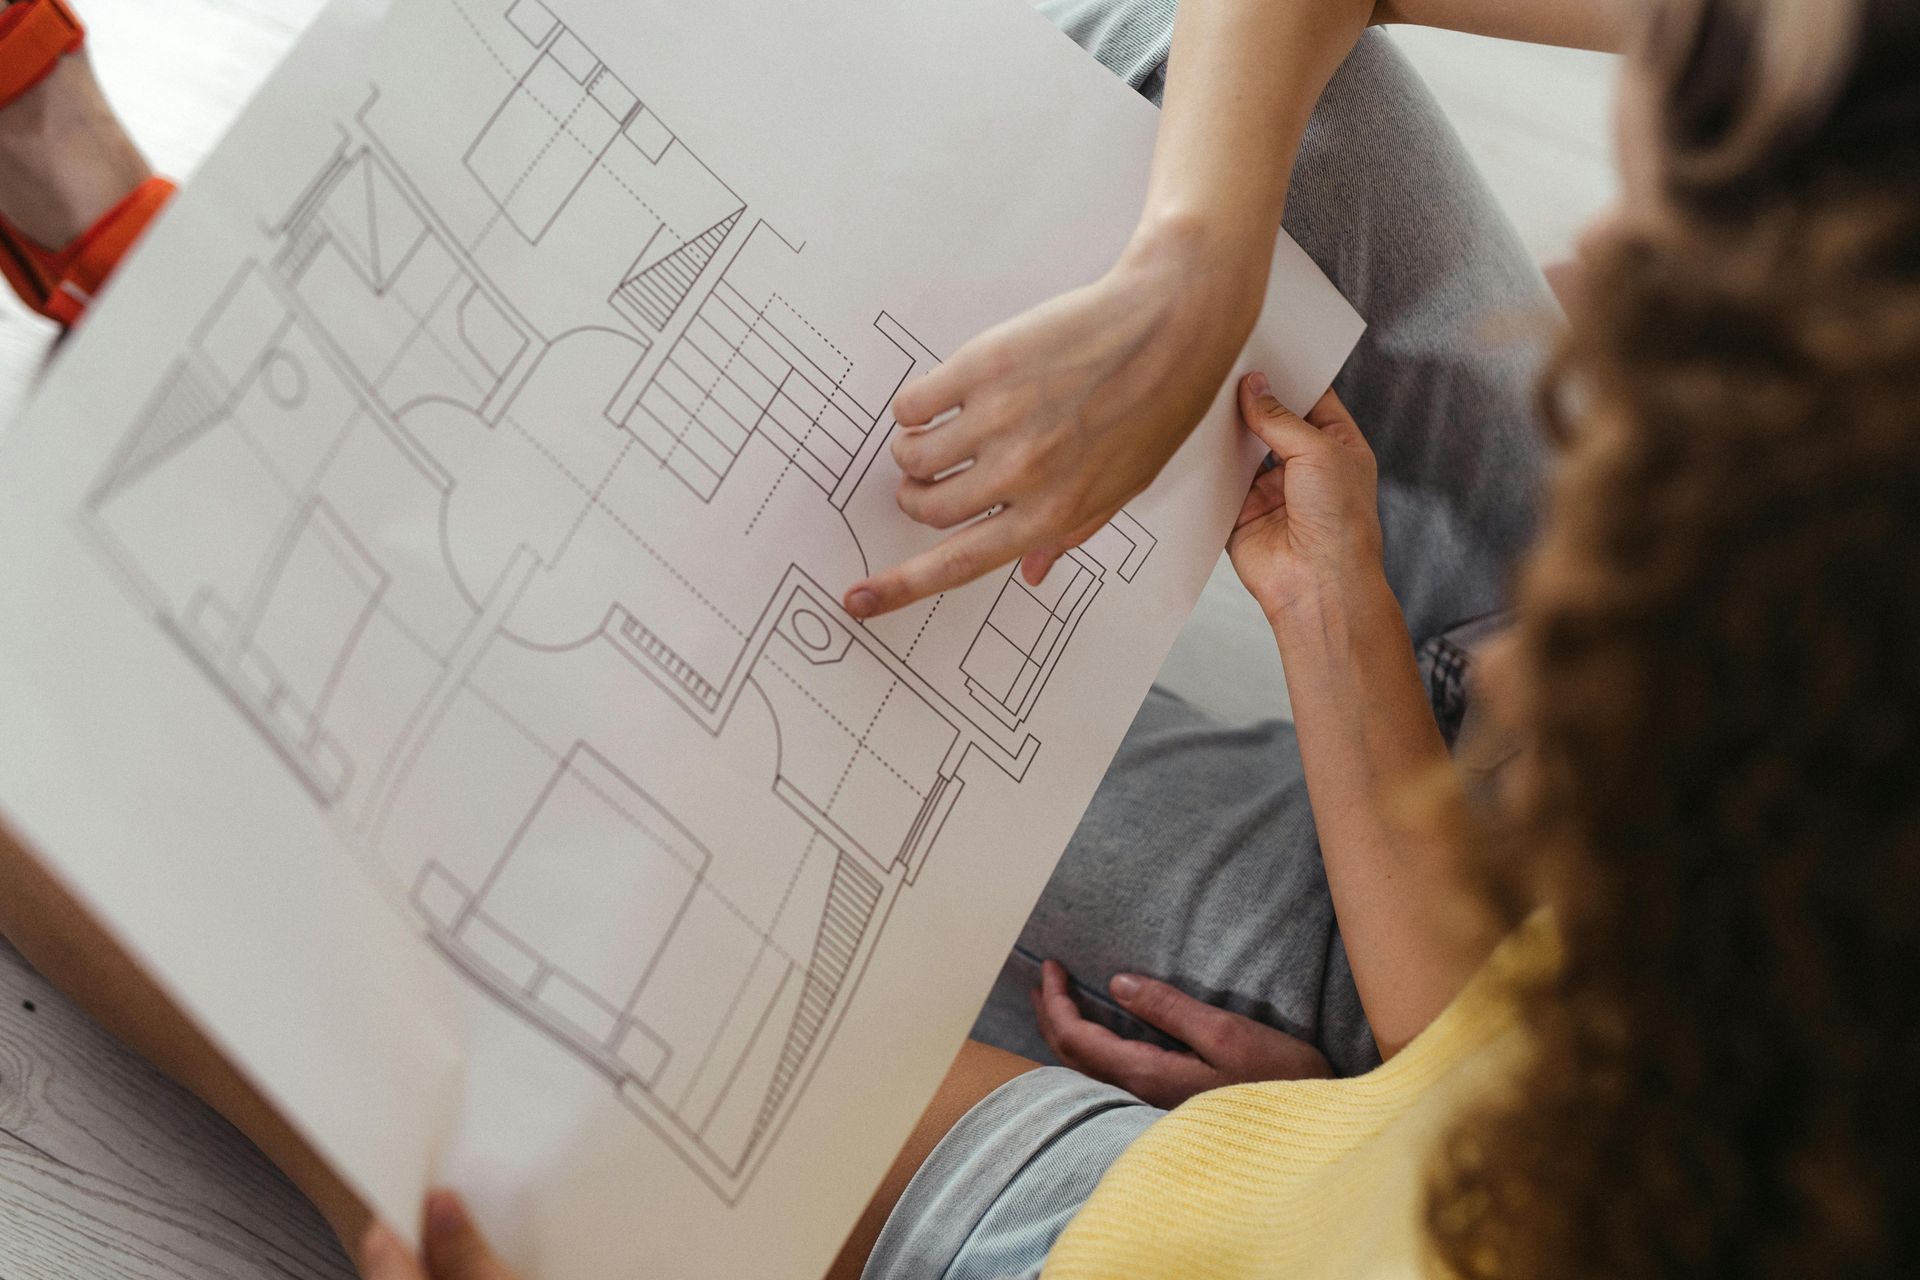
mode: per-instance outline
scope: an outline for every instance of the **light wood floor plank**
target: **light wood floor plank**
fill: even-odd
[[[346,1280],[352,1273],[317,1214],[258,1152],[214,1113],[108,1036],[29,968],[13,950],[0,943],[0,1275],[9,1280],[75,1280],[123,1276],[133,1280]]]

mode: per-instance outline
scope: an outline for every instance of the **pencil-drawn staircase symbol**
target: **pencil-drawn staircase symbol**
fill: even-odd
[[[639,316],[655,330],[662,330],[691,294],[700,276],[712,261],[745,212],[742,207],[651,266],[626,279],[616,292],[613,301],[625,314]]]
[[[800,1003],[781,1059],[755,1125],[753,1142],[757,1142],[778,1111],[814,1044],[848,976],[883,890],[881,883],[843,854],[839,859]]]
[[[718,707],[722,691],[708,681],[664,641],[637,619],[616,606],[615,617],[618,622],[618,637],[627,643],[620,648],[632,659],[631,646],[660,668],[703,707],[710,711]]]
[[[190,365],[180,363],[150,403],[140,426],[125,444],[91,499],[96,509],[221,421],[223,405],[218,395]]]
[[[308,218],[290,232],[279,258],[280,273],[287,281],[297,283],[303,279],[308,269],[330,243],[331,234],[319,218]]]

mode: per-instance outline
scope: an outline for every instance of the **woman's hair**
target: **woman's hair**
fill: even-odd
[[[1629,80],[1650,95],[1656,187],[1587,250],[1587,276],[1545,394],[1561,455],[1545,536],[1523,574],[1512,696],[1529,754],[1500,810],[1487,871],[1503,902],[1551,901],[1565,961],[1518,992],[1531,1052],[1517,1090],[1464,1121],[1447,1146],[1429,1198],[1429,1236],[1444,1270],[1484,1278],[1893,1276],[1920,1273],[1920,4],[1910,0],[1670,0],[1651,14]]]

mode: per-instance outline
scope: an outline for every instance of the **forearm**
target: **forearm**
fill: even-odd
[[[1208,259],[1244,280],[1263,284],[1301,141],[1321,93],[1369,23],[1425,25],[1537,43],[1618,50],[1630,25],[1630,0],[1182,0],[1174,29],[1158,145],[1141,228],[1145,243],[1169,235],[1202,242]]]
[[[1375,23],[1429,26],[1531,43],[1619,52],[1629,28],[1631,15],[1629,0],[1380,0],[1374,18]]]
[[[1248,329],[1257,315],[1297,153],[1317,99],[1368,23],[1374,0],[1182,0],[1174,29],[1162,119],[1141,230],[1144,240],[1172,236],[1199,243],[1208,262],[1243,295]]]
[[[1409,789],[1449,763],[1399,607],[1381,575],[1346,583],[1295,607],[1275,622],[1295,714],[1300,750],[1335,910],[1359,993],[1383,1055],[1390,1056],[1420,1032],[1455,996],[1485,957],[1490,942],[1464,930],[1465,884],[1457,854],[1444,839],[1405,820]]]

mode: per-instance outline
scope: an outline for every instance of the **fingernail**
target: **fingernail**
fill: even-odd
[[[396,1234],[385,1225],[377,1222],[369,1226],[362,1238],[358,1250],[360,1268],[376,1278],[383,1268],[393,1263],[404,1252],[404,1246]]]
[[[460,1234],[467,1226],[467,1215],[459,1198],[451,1192],[437,1191],[429,1196],[427,1204],[427,1230],[430,1237],[441,1239]]]
[[[846,605],[848,612],[857,619],[863,619],[872,615],[878,604],[878,599],[874,592],[866,589],[859,589],[851,592],[847,598]]]
[[[1132,975],[1123,974],[1115,976],[1111,981],[1109,989],[1112,996],[1117,1000],[1125,1002],[1134,998],[1140,990],[1140,980]]]
[[[1251,375],[1248,381],[1249,389],[1255,398],[1265,398],[1272,394],[1271,385],[1267,376],[1263,373],[1256,372]]]

